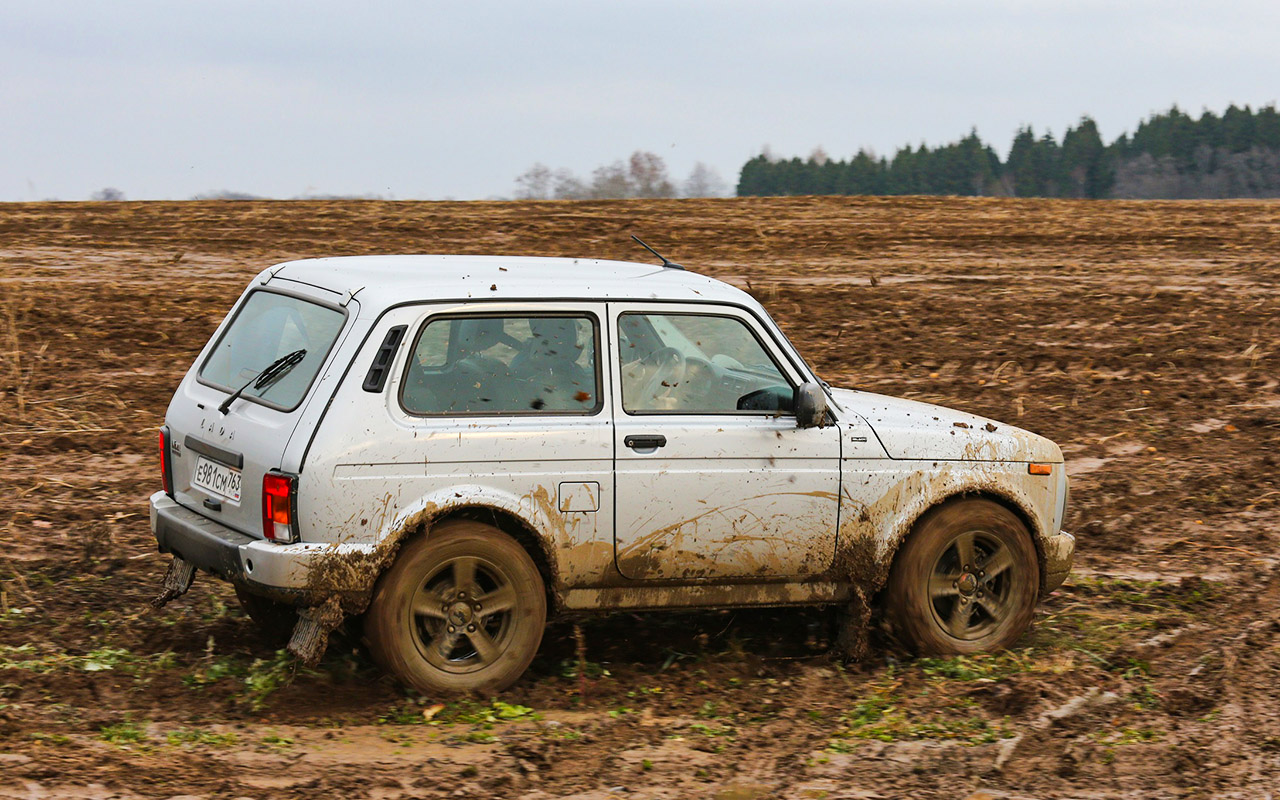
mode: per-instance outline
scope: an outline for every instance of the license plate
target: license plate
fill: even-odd
[[[238,504],[241,498],[241,471],[201,457],[197,457],[193,485]]]

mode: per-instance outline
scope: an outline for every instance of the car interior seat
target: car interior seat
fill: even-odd
[[[447,411],[476,412],[510,410],[515,400],[511,391],[509,370],[507,364],[487,352],[496,345],[506,343],[511,339],[503,330],[504,320],[499,318],[464,319],[457,323],[456,358],[450,374],[452,405]]]
[[[549,317],[530,319],[531,336],[511,362],[511,371],[514,377],[526,384],[529,404],[536,408],[545,408],[553,410],[581,410],[593,407],[596,403],[594,370],[577,363],[583,352],[578,342],[578,323],[574,318]]]

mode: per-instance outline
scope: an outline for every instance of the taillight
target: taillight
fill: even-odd
[[[159,433],[160,468],[162,475],[162,485],[164,493],[172,497],[173,494],[172,476],[169,452],[169,431],[167,426],[160,428]]]
[[[297,541],[295,497],[296,476],[273,472],[268,472],[263,476],[262,505],[263,533],[266,539],[281,543],[291,543]]]

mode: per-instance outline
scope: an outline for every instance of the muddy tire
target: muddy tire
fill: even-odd
[[[546,619],[546,599],[543,581],[533,560],[514,540],[492,527],[477,522],[460,520],[443,523],[403,547],[394,565],[378,580],[363,627],[371,655],[382,667],[408,685],[424,693],[497,692],[513,684],[525,671],[540,645]]]
[[[237,586],[235,590],[237,599],[242,610],[255,624],[265,639],[274,644],[283,644],[289,640],[298,619],[298,612],[297,608],[250,593]]]
[[[892,565],[884,608],[905,645],[922,655],[966,654],[1009,647],[1024,633],[1031,621],[1039,589],[1039,567],[1029,530],[1012,511],[990,500],[968,499],[948,503],[926,513],[901,547]]]

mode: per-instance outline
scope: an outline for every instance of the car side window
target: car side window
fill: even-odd
[[[421,328],[414,343],[401,393],[402,408],[414,415],[500,415],[542,413],[593,414],[602,408],[597,352],[598,328],[593,318],[581,315],[516,315],[434,318]]]
[[[718,315],[625,313],[618,318],[618,334],[623,408],[629,414],[695,414],[792,413],[793,388],[752,330],[740,318]]]

